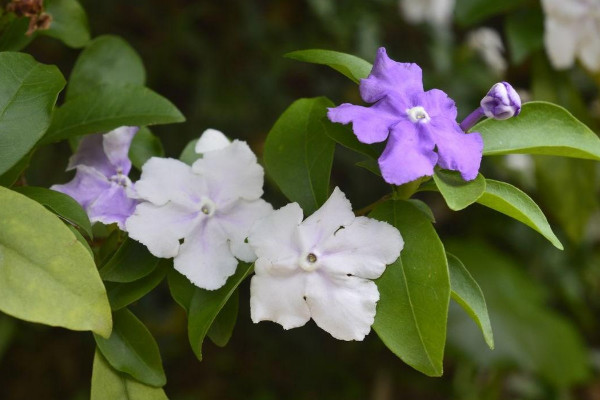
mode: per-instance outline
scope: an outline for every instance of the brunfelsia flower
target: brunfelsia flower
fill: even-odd
[[[117,223],[120,229],[125,229],[125,221],[133,212],[137,203],[132,182],[128,177],[131,167],[131,162],[128,156],[128,151],[134,136],[138,132],[138,127],[121,127],[105,134],[94,134],[86,136],[82,139],[75,154],[70,158],[67,170],[76,169],[76,176],[69,182],[62,185],[53,185],[51,189],[64,193],[72,197],[85,209],[91,222],[101,222],[105,224]]]
[[[151,253],[158,257],[167,258],[174,257],[174,267],[198,287],[213,290],[220,288],[236,270],[238,259],[248,262],[254,261],[256,257],[253,250],[245,240],[252,224],[258,219],[272,212],[272,206],[261,199],[264,173],[255,156],[246,143],[236,140],[229,142],[221,132],[210,130],[197,141],[206,145],[197,147],[204,151],[203,156],[190,166],[176,159],[152,157],[143,167],[140,180],[136,184],[137,194],[141,202],[126,223],[130,237],[146,245]]]
[[[421,177],[433,175],[433,169],[436,164],[445,169],[458,170],[465,180],[472,180],[477,176],[482,156],[483,141],[479,133],[465,134],[456,122],[457,112],[455,104],[443,91],[436,89],[423,92],[421,68],[415,64],[395,62],[388,57],[384,48],[380,48],[372,70],[368,78],[360,80],[360,92],[364,102],[375,103],[369,107],[345,104],[329,109],[328,116],[331,121],[346,124],[352,122],[354,131],[359,141],[369,144],[388,140],[386,147],[378,161],[384,179],[389,183],[400,185],[417,179]]]
[[[255,250],[258,257],[255,263],[255,274],[251,281],[251,317],[254,323],[267,320],[281,324],[285,330],[302,326],[312,317],[316,324],[337,339],[346,340],[362,340],[369,332],[374,320],[379,293],[376,285],[372,280],[381,276],[386,266],[397,259],[403,246],[403,240],[398,230],[387,223],[364,217],[355,217],[349,201],[337,187],[323,206],[303,222],[303,212],[297,203],[289,204],[256,223],[249,234],[248,241]]]
[[[505,120],[519,115],[521,110],[521,98],[514,88],[508,82],[500,82],[493,85],[484,98],[480,101],[480,106],[470,114],[461,122],[460,126],[462,130],[467,131],[472,127],[484,116],[498,120]]]

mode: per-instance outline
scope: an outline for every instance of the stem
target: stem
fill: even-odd
[[[485,115],[483,109],[479,107],[476,109],[463,120],[460,124],[461,129],[465,132],[466,132],[475,125],[476,122],[478,121]]]

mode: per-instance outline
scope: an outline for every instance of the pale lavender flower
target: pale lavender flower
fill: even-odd
[[[70,158],[67,170],[76,169],[76,176],[69,182],[62,185],[53,185],[51,189],[67,194],[76,200],[86,211],[91,222],[101,222],[105,224],[116,223],[120,229],[125,229],[125,221],[132,213],[137,203],[132,182],[128,177],[131,167],[131,162],[128,156],[128,151],[134,136],[139,128],[135,127],[121,127],[105,134],[94,134],[85,136],[81,141],[75,154]]]
[[[255,263],[255,274],[251,281],[251,317],[254,323],[265,320],[276,322],[288,329],[302,326],[312,318],[319,327],[341,340],[362,340],[369,332],[374,320],[379,293],[376,285],[372,280],[381,276],[387,266],[399,257],[404,242],[397,229],[387,223],[364,217],[355,217],[350,203],[337,187],[325,204],[303,222],[303,212],[297,203],[289,204],[258,221],[251,230],[248,239],[258,257]]]
[[[204,155],[190,166],[176,159],[152,157],[143,167],[141,177],[136,183],[136,191],[141,202],[126,223],[130,237],[146,245],[153,255],[163,258],[174,258],[174,267],[198,287],[210,290],[219,289],[235,271],[239,260],[253,262],[256,256],[246,239],[251,226],[258,219],[272,213],[272,206],[261,199],[264,173],[255,156],[245,142],[236,140],[229,142],[221,132],[211,130],[199,139],[197,149],[203,151]]]
[[[367,107],[345,104],[329,109],[328,116],[331,121],[345,124],[352,122],[354,132],[360,142],[367,143],[381,142],[388,139],[387,145],[378,162],[384,179],[389,183],[400,185],[417,179],[424,176],[432,176],[435,164],[445,169],[458,170],[465,180],[472,180],[477,176],[482,156],[483,142],[479,133],[464,134],[456,121],[457,113],[455,103],[443,91],[435,89],[424,92],[422,84],[422,72],[419,66],[415,64],[395,62],[388,57],[384,48],[380,47],[370,76],[360,81],[360,90],[363,100],[374,105]]]

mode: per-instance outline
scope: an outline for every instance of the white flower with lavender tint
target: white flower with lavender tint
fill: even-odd
[[[128,152],[134,136],[138,132],[138,127],[121,127],[105,134],[94,134],[85,136],[81,141],[75,154],[70,158],[67,170],[76,169],[76,174],[73,180],[64,185],[53,185],[51,189],[67,194],[76,200],[86,211],[91,222],[101,222],[106,224],[117,223],[120,229],[125,229],[125,221],[132,213],[137,203],[132,183],[128,177],[131,167],[131,162],[128,156]]]
[[[264,173],[255,156],[246,143],[238,140],[231,142],[219,131],[209,130],[199,139],[196,149],[203,151],[203,156],[191,166],[174,159],[153,157],[143,166],[141,178],[136,184],[136,191],[141,202],[126,223],[130,237],[146,245],[151,253],[158,257],[167,258],[174,257],[174,267],[198,287],[213,290],[220,288],[235,271],[239,260],[250,262],[257,258],[245,239],[253,223],[272,212],[271,205],[261,199]]]
[[[379,293],[376,285],[372,280],[381,276],[387,265],[397,260],[404,244],[399,231],[387,223],[364,217],[355,217],[350,203],[337,187],[325,204],[303,222],[303,212],[297,203],[288,204],[255,224],[247,239],[258,255],[255,265],[255,274],[251,281],[251,317],[254,323],[265,320],[276,322],[288,329],[302,326],[312,318],[319,327],[341,340],[362,340],[369,332],[374,320]]]
[[[542,0],[542,4],[545,15],[545,27],[544,40],[547,53],[553,66],[558,69],[566,69],[572,67],[576,57],[580,60],[585,67],[592,71],[600,71],[600,1],[596,0]]]
[[[455,0],[400,0],[399,6],[407,21],[411,23],[419,23],[426,22],[436,26],[447,26],[451,22],[455,4]]]

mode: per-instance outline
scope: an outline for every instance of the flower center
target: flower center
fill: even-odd
[[[416,123],[426,123],[430,121],[430,117],[426,111],[422,106],[417,106],[406,110],[406,112],[411,122]]]
[[[125,188],[129,187],[132,183],[130,179],[125,175],[122,173],[121,169],[117,169],[117,174],[114,175],[109,178],[109,181],[113,182]]]
[[[316,263],[318,259],[317,258],[317,257],[314,253],[310,253],[306,255],[301,257],[300,256],[299,264],[302,269],[308,272],[311,272],[317,269],[318,265]]]
[[[200,211],[205,215],[208,217],[212,216],[215,212],[216,210],[216,206],[214,202],[208,198],[206,197],[202,197],[200,203]]]

